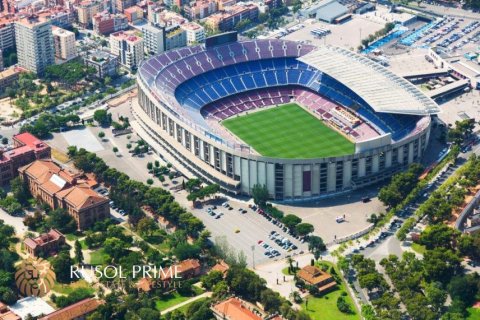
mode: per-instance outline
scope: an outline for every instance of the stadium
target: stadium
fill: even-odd
[[[134,130],[161,155],[175,160],[179,170],[200,177],[208,182],[219,184],[228,193],[250,195],[254,184],[266,185],[272,199],[287,201],[313,199],[351,190],[378,182],[405,168],[410,163],[419,161],[425,152],[429,138],[432,114],[440,112],[438,106],[409,82],[359,54],[340,48],[328,46],[317,47],[292,41],[276,40],[225,41],[224,37],[206,44],[169,51],[145,60],[138,70],[138,99],[132,107],[135,118]]]

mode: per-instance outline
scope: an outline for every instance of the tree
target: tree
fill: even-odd
[[[148,162],[147,164],[147,168],[150,172],[153,168],[153,164],[150,162]]]
[[[74,252],[75,250],[75,259],[76,263],[81,264],[83,264],[84,258],[82,248],[80,243],[77,239],[75,242]]]
[[[204,275],[201,279],[202,285],[205,289],[210,290],[218,283],[223,280],[223,273],[219,271],[210,271],[208,274]]]
[[[267,200],[269,199],[269,193],[267,188],[266,185],[255,184],[252,189],[252,195],[255,204],[262,208],[265,208]]]
[[[48,214],[47,223],[48,227],[57,229],[63,233],[67,233],[75,231],[77,225],[74,219],[63,209],[59,208],[52,211]]]
[[[159,228],[157,224],[153,219],[148,217],[144,217],[138,222],[137,227],[137,231],[143,236],[151,236],[153,232],[159,229]]]
[[[474,275],[458,275],[453,277],[447,285],[447,289],[452,299],[464,302],[465,304],[469,306],[475,301],[475,297],[479,290],[478,285],[477,287],[478,282],[478,278]]]
[[[440,247],[453,249],[453,245],[456,238],[460,236],[460,233],[456,230],[444,224],[438,224],[429,226],[421,233],[419,242],[423,245],[430,251],[436,247]]]
[[[201,252],[201,250],[199,246],[195,245],[191,245],[187,243],[181,243],[174,248],[174,252],[176,256],[179,260],[184,260],[192,258],[198,258]]]
[[[457,274],[460,270],[460,259],[456,253],[449,249],[439,247],[432,250],[428,250],[424,255],[424,269],[426,278],[430,280],[442,282],[443,283],[448,282],[451,277]]]
[[[153,185],[154,182],[153,179],[149,178],[149,180],[148,178],[146,182],[149,186]]]
[[[7,145],[8,143],[8,138],[7,137],[3,137],[2,140],[2,144]]]
[[[324,243],[322,238],[317,236],[310,236],[308,242],[308,249],[314,256],[316,260],[318,260],[322,252],[326,250],[326,247]]]
[[[313,232],[314,230],[314,228],[312,224],[306,223],[299,223],[295,228],[296,233],[300,236],[305,236]]]
[[[112,121],[111,114],[110,114],[105,110],[101,109],[94,111],[94,117],[93,117],[96,122],[103,126],[108,126],[110,125]]]
[[[199,188],[200,188],[201,184],[201,180],[197,178],[193,178],[195,179],[190,179],[185,183],[185,187],[188,192],[190,193]]]
[[[68,252],[62,252],[56,257],[52,260],[52,267],[55,273],[57,281],[61,283],[69,283],[73,280],[70,277],[70,268],[74,263],[70,256]]]
[[[292,214],[288,214],[282,218],[282,223],[291,230],[295,230],[295,227],[299,224],[301,223],[302,219]]]
[[[104,243],[104,251],[109,255],[116,261],[118,261],[121,257],[125,256],[127,249],[129,246],[128,244],[118,238],[114,237],[110,237],[112,238],[107,238]]]
[[[103,139],[105,137],[105,133],[102,131],[98,133],[98,137],[101,139]]]
[[[115,153],[116,153],[120,150],[116,147],[113,147],[112,151]]]
[[[340,296],[337,298],[337,302],[336,302],[338,310],[342,312],[343,313],[350,314],[353,312],[350,305],[346,301],[344,296]]]
[[[427,285],[425,289],[425,294],[430,304],[433,308],[435,312],[440,313],[446,301],[447,297],[447,293],[446,291],[442,289],[442,284],[438,282],[432,282]]]
[[[16,177],[10,181],[11,191],[12,192],[14,197],[19,203],[23,205],[27,205],[28,203],[28,199],[31,198],[31,195],[26,184],[20,177]]]

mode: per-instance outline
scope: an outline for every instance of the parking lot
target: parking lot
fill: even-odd
[[[218,237],[225,236],[227,241],[237,253],[243,251],[247,258],[247,263],[252,266],[255,259],[255,266],[268,261],[282,259],[289,255],[295,255],[302,252],[307,252],[307,244],[302,242],[286,232],[282,228],[255,211],[244,202],[222,199],[218,199],[209,202],[201,208],[191,208],[191,203],[187,204],[183,204],[196,216],[203,221],[206,227],[212,234],[213,242]],[[227,201],[229,208],[222,206]],[[275,233],[275,238],[271,235]]]
[[[334,45],[349,49],[352,48],[357,48],[360,44],[362,39],[375,32],[383,28],[384,24],[377,21],[371,20],[361,16],[354,16],[351,20],[342,24],[334,25],[322,22],[316,22],[312,23],[306,22],[302,22],[304,27],[281,38],[287,40],[303,41],[311,43],[315,45]],[[320,37],[311,32],[319,29],[330,30],[325,36]]]

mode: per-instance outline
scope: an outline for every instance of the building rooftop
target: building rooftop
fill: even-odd
[[[237,298],[231,298],[221,302],[217,304],[212,307],[213,311],[215,312],[225,319],[238,320],[262,320],[262,317],[253,312],[250,308],[248,308],[245,302]]]
[[[100,300],[91,298],[87,298],[64,308],[51,313],[46,316],[39,318],[39,320],[67,320],[80,318],[85,315],[94,311],[104,302]]]
[[[19,134],[15,135],[14,135],[13,139],[18,141],[23,144],[35,150],[36,151],[40,151],[50,147],[44,142],[33,135],[27,132]]]
[[[198,30],[203,29],[203,27],[197,23],[193,22],[189,22],[187,23],[183,23],[181,27],[185,30],[194,31]]]
[[[110,34],[112,35],[109,36],[118,40],[125,40],[125,41],[133,43],[137,43],[143,40],[143,39],[131,33],[122,31],[121,31]]]
[[[31,296],[19,300],[13,305],[9,308],[23,319],[25,319],[29,313],[33,317],[39,316],[43,314],[47,314],[51,313],[55,311],[49,304],[42,299],[38,297]]]
[[[27,238],[24,240],[24,244],[33,249],[34,249],[38,246],[42,246],[49,242],[56,241],[62,237],[64,237],[62,233],[56,229],[51,229],[48,233],[44,233],[35,238]]]
[[[435,114],[440,112],[438,105],[412,84],[406,80],[394,74],[382,66],[361,55],[342,48],[331,46],[321,46],[308,54],[297,59],[312,66],[336,79],[348,87],[358,95],[377,112],[418,115],[426,115]]]

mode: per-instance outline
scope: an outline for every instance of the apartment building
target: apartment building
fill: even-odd
[[[55,63],[55,53],[51,22],[47,20],[43,21],[39,20],[37,16],[29,16],[31,17],[24,18],[15,22],[15,33],[18,62],[21,67],[40,75],[44,73],[46,67]]]
[[[79,24],[84,28],[88,28],[92,26],[93,20],[93,16],[99,12],[105,11],[109,9],[106,3],[100,0],[86,0],[81,2],[76,6],[78,19]]]
[[[133,24],[142,20],[143,18],[143,10],[141,7],[137,6],[133,6],[124,10],[124,13],[128,21],[129,22]]]
[[[54,209],[62,208],[71,215],[76,222],[78,230],[84,230],[90,227],[96,222],[108,218],[110,214],[109,199],[101,195],[91,188],[98,184],[92,176],[75,170],[62,167],[51,160],[37,160],[29,164],[18,169],[21,178],[27,184],[32,196]]]
[[[150,25],[144,26],[142,30],[144,35],[145,45],[145,52],[149,54],[158,54],[171,49],[183,47],[187,45],[187,32],[183,29],[181,25],[176,24],[167,26],[155,25]]]
[[[128,22],[127,17],[123,14],[113,14],[106,12],[108,11],[103,11],[103,12],[95,14],[92,19],[93,29],[97,34],[108,35],[112,33],[128,29]]]
[[[186,33],[186,39],[187,45],[191,45],[195,44],[202,43],[205,41],[205,31],[204,27],[197,23],[193,22],[188,22],[190,23],[185,23],[181,25],[181,27]]]
[[[119,60],[117,56],[105,51],[95,50],[97,51],[91,51],[87,53],[84,57],[84,64],[95,69],[95,76],[102,79],[109,75],[111,77],[116,75],[118,71],[119,64]]]
[[[131,7],[135,5],[138,2],[135,0],[115,0],[115,6],[116,12],[123,13],[126,9]]]
[[[225,7],[224,11],[216,13],[206,18],[205,21],[206,25],[210,27],[213,30],[225,31],[229,31],[233,30],[235,26],[239,21],[247,19],[251,21],[257,20],[259,14],[259,10],[258,6],[252,3],[240,3],[232,6]]]
[[[53,27],[52,30],[54,41],[55,53],[55,57],[61,60],[66,61],[70,60],[77,57],[77,53],[75,39],[75,35],[73,32],[57,27]]]
[[[207,17],[216,12],[217,12],[218,8],[217,2],[213,0],[196,0],[198,1],[192,2],[184,7],[185,16],[191,20],[202,19]]]
[[[136,70],[144,58],[144,43],[143,39],[137,36],[130,32],[119,31],[121,32],[112,33],[110,36],[110,47],[111,53],[119,57],[119,63],[123,66],[129,70]]]
[[[14,19],[10,17],[8,18],[2,17],[4,18],[0,18],[0,49],[3,51],[14,47],[15,45],[15,26]]]

